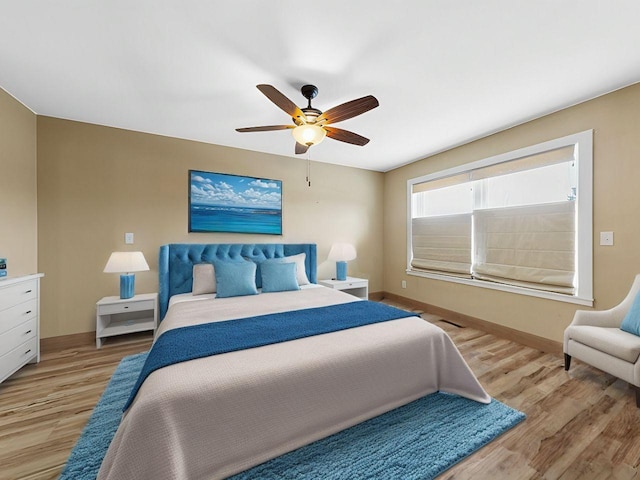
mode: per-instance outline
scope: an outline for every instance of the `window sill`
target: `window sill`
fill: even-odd
[[[409,275],[426,278],[467,285],[501,291],[551,300],[592,307],[593,305],[593,299],[586,298],[582,298],[575,296],[544,291],[509,285],[490,282],[488,281],[457,277],[432,273],[423,272],[407,269],[406,272]]]

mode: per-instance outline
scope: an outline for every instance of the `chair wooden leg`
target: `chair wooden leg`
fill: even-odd
[[[566,353],[564,353],[564,367],[565,371],[568,371],[570,367],[571,361],[571,356]]]
[[[640,387],[633,385],[631,385],[634,391],[635,391],[636,401],[636,407],[639,408],[640,408]]]

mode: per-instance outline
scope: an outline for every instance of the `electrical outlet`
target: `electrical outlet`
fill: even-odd
[[[125,233],[125,244],[133,244],[134,242],[134,233]]]
[[[402,280],[401,285],[402,288],[405,289],[407,288],[407,284],[405,280]]]

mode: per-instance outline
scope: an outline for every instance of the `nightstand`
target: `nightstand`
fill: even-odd
[[[322,280],[318,282],[320,285],[342,291],[364,300],[368,300],[368,279],[365,279],[347,276],[345,280],[336,280],[332,279]]]
[[[157,326],[158,311],[157,306],[157,293],[140,294],[128,299],[122,299],[118,296],[104,297],[96,303],[97,314],[96,319],[96,347],[101,348],[104,338],[118,335],[151,330],[155,333]]]

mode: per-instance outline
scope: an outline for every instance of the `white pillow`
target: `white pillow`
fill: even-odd
[[[300,254],[274,259],[272,260],[281,263],[296,263],[296,275],[297,281],[299,286],[310,284],[310,282],[306,274],[305,262],[306,256],[305,252]]]
[[[215,273],[213,264],[207,263],[197,264],[193,266],[193,279],[192,294],[197,295],[215,293],[217,288]]]

